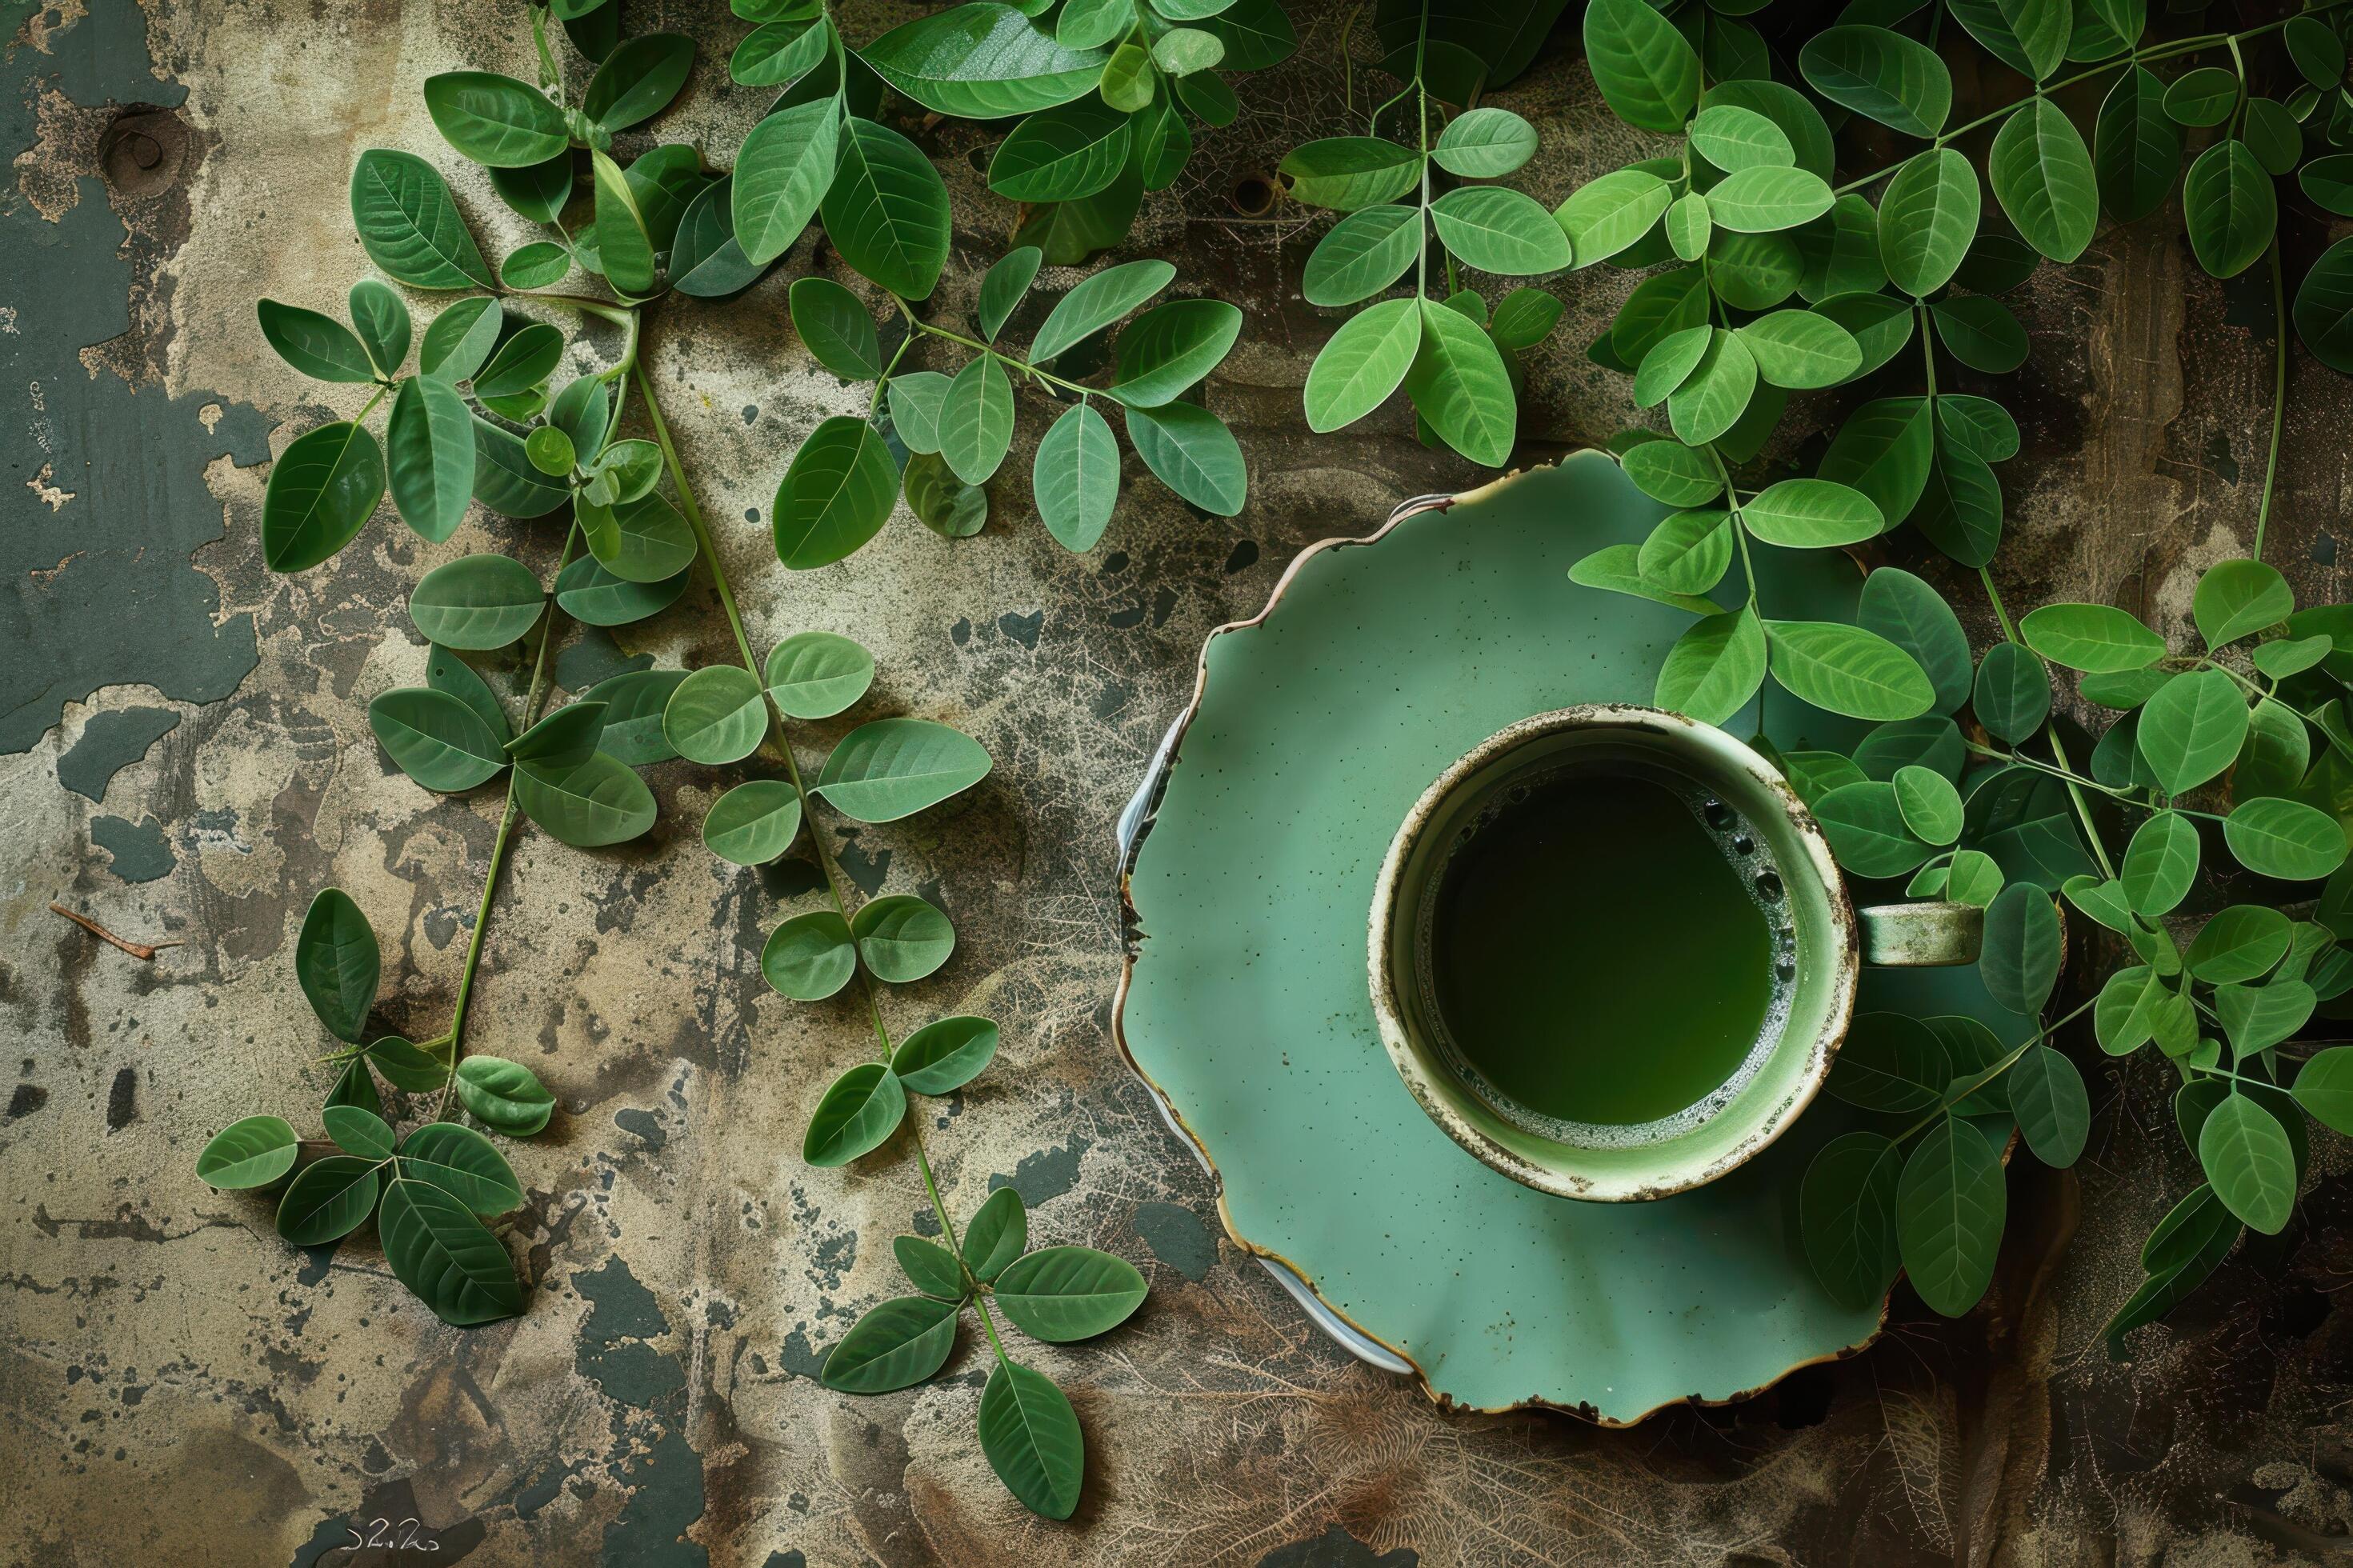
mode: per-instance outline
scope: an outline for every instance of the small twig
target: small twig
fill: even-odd
[[[49,910],[76,923],[95,936],[139,960],[153,962],[160,949],[185,945],[183,942],[175,940],[146,944],[132,942],[115,934],[93,920],[55,902],[48,904]]]

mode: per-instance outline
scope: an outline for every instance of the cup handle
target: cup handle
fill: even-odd
[[[1985,910],[1970,903],[1921,901],[1863,908],[1858,911],[1864,963],[1874,966],[1899,967],[1951,966],[1975,963],[1981,946]]]

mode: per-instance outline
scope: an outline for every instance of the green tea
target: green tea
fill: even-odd
[[[1456,841],[1426,907],[1429,976],[1443,1031],[1468,1079],[1498,1110],[1543,1132],[1546,1122],[1626,1127],[1689,1111],[1730,1080],[1758,1047],[1774,1012],[1789,940],[1779,910],[1783,889],[1748,824],[1692,783],[1662,774],[1588,767],[1508,784]]]

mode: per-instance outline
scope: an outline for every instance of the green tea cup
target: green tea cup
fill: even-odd
[[[1763,1150],[1793,1123],[1823,1084],[1851,1022],[1862,965],[1957,965],[1976,959],[1983,912],[1970,904],[1917,902],[1854,910],[1820,825],[1778,772],[1738,739],[1680,715],[1639,706],[1593,705],[1535,715],[1491,736],[1440,774],[1402,822],[1382,866],[1369,917],[1369,981],[1380,1036],[1404,1084],[1444,1132],[1492,1169],[1542,1192],[1595,1202],[1666,1197],[1717,1179]]]

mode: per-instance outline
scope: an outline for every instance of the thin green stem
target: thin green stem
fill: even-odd
[[[649,380],[641,363],[636,369],[640,397],[699,551],[710,571],[743,666],[765,689],[765,679],[753,652],[723,565],[683,468]],[[769,695],[769,729],[800,805],[834,910],[847,922],[851,913],[843,888],[843,879],[818,824],[814,798],[804,783],[784,723],[785,716]],[[955,1229],[932,1171],[919,1118],[910,1116],[903,1122],[914,1151],[924,1188],[952,1251],[957,1248]],[[878,991],[860,954],[858,973],[883,1064],[892,1062],[895,1051],[880,1008]],[[974,1302],[1001,1360],[1006,1356],[986,1308],[976,1294]]]
[[[463,1032],[495,896],[521,814],[514,797],[515,770],[510,765],[503,805],[458,985],[448,1035],[450,1075],[445,1083],[433,1120],[446,1116],[463,1048]],[[554,638],[558,613],[553,590],[546,592],[532,678],[526,693],[521,733],[535,723],[548,688],[548,654]],[[580,536],[576,521],[568,531],[557,566],[557,577],[569,563]]]
[[[897,365],[916,339],[917,334],[912,331],[903,336],[902,342],[876,381],[870,401],[868,414],[871,417],[880,404]]]
[[[2253,553],[2259,562],[2263,556],[2268,517],[2274,497],[2282,445],[2288,366],[2288,324],[2284,296],[2283,270],[2278,242],[2275,235],[2267,251],[2274,317],[2275,353],[2274,409],[2267,467],[2260,501]]]
[[[2063,772],[2062,775],[2087,845],[2094,859],[2107,879],[2116,880],[2116,874],[2079,785],[2084,782],[2076,774],[2053,718],[2046,721],[2044,734]],[[2019,642],[2017,633],[1987,566],[1978,566],[1979,579],[2008,642]]]
[[[1418,26],[1412,87],[1417,95],[1419,151],[1419,217],[1421,240],[1417,254],[1417,298],[1427,300],[1427,266],[1430,231],[1431,184],[1428,121],[1429,95],[1424,78],[1429,26],[1429,0],[1422,0]]]
[[[913,314],[906,300],[892,294],[892,300],[899,308],[912,332],[939,338],[990,356],[1021,373],[1084,398],[1092,396],[1095,390],[1038,368],[1018,355],[1010,354],[986,342],[922,321]]]

